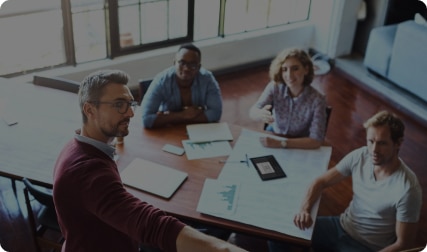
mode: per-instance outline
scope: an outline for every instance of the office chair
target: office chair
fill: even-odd
[[[63,78],[57,77],[46,77],[34,75],[33,78],[33,84],[35,85],[47,87],[66,91],[74,93],[78,93],[79,87],[80,87],[80,83],[79,82]]]
[[[331,106],[327,106],[326,109],[326,123],[325,132],[326,132],[328,127],[330,116],[332,111],[332,107]],[[268,123],[264,123],[263,129],[266,130],[267,130],[268,125],[269,125]],[[272,112],[272,107],[271,110]]]
[[[33,241],[37,252],[41,252],[43,248],[49,248],[55,251],[61,251],[62,245],[64,240],[60,230],[54,205],[52,192],[47,190],[43,190],[39,187],[34,186],[27,178],[23,178],[22,181],[25,185],[24,192],[25,200],[28,213],[28,220],[30,225]],[[31,203],[30,195],[38,202],[42,205],[39,210],[35,211]]]
[[[152,79],[141,79],[138,81],[139,85],[139,96],[138,105],[141,105],[141,103],[146,92],[150,85],[152,81]]]
[[[326,121],[325,134],[326,134],[330,118],[331,112],[332,112],[332,108],[331,106],[327,106],[326,109]]]

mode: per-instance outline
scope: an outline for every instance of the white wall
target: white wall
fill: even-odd
[[[347,55],[351,53],[357,22],[357,15],[361,1],[362,0],[323,0],[321,1],[312,1],[311,15],[312,21],[315,25],[315,35],[313,36],[314,40],[312,43],[312,47],[321,52],[327,55],[331,58],[335,58],[340,56]]]
[[[333,12],[334,0],[323,0],[321,1],[312,1],[311,6],[310,15],[311,21],[314,25],[314,31],[313,40],[311,43],[312,47],[318,51],[328,55],[328,49],[331,37],[329,34],[331,34],[333,30],[331,25],[333,16]]]

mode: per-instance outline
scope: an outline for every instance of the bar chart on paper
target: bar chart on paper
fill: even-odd
[[[209,213],[232,214],[235,212],[240,186],[239,184],[232,184],[224,182],[211,179],[206,179],[205,182],[201,197],[200,198],[197,210],[198,212]]]
[[[203,158],[207,158],[221,156],[228,156],[232,149],[229,142],[227,141],[200,142],[193,142],[190,140],[182,140],[182,144],[184,148],[188,159],[190,160]]]
[[[224,208],[225,206],[227,210],[232,210],[233,208],[234,199],[235,199],[237,185],[226,185],[223,191],[218,192],[219,196],[221,196],[222,201],[224,204]]]

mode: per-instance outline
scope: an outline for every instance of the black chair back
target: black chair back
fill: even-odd
[[[139,85],[139,99],[138,101],[139,105],[140,105],[146,92],[150,85],[152,81],[152,79],[141,79],[138,81]]]
[[[35,248],[37,252],[43,251],[43,248],[49,248],[54,250],[52,251],[61,251],[62,245],[64,241],[58,222],[53,200],[53,196],[50,191],[44,190],[39,187],[33,185],[27,178],[23,178],[22,181],[25,185],[24,192],[25,200],[28,213],[28,219]],[[34,210],[31,202],[30,195],[42,205],[38,210]]]
[[[327,106],[326,109],[326,123],[325,132],[327,132],[327,130],[331,114],[332,110],[332,107],[331,106]]]
[[[23,178],[22,180],[26,188],[33,197],[39,202],[43,205],[47,206],[46,207],[54,209],[55,207],[54,208],[53,196],[51,192],[41,190],[41,189],[33,185],[27,178]]]

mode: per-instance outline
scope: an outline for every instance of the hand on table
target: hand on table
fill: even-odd
[[[265,147],[272,148],[282,148],[281,141],[270,137],[260,137],[259,139],[261,144]]]
[[[301,212],[295,215],[294,219],[294,223],[299,229],[304,230],[312,226],[313,222],[313,221],[309,212],[305,211],[301,211]]]

